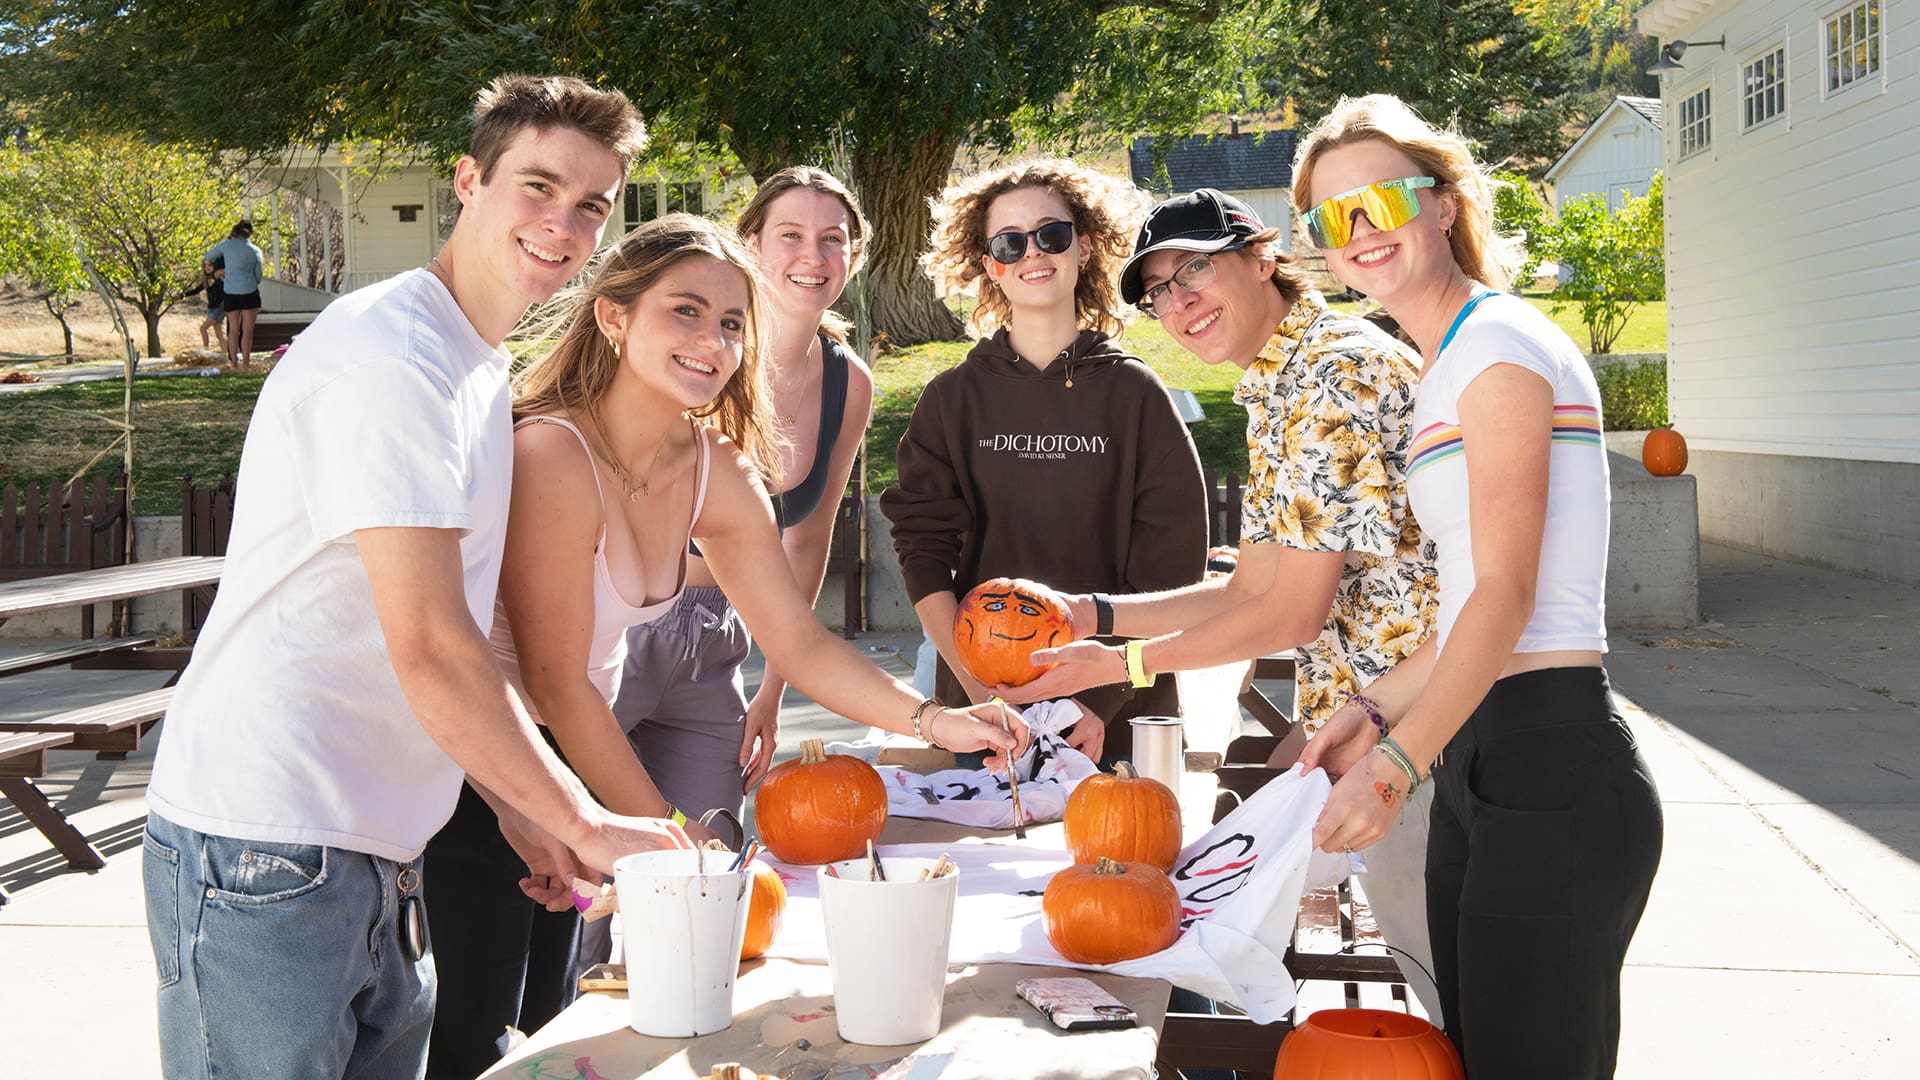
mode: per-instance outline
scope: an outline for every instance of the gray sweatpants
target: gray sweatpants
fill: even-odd
[[[1394,954],[1402,973],[1437,1028],[1444,1026],[1439,991],[1427,973],[1435,969],[1427,920],[1426,889],[1426,855],[1434,786],[1425,782],[1404,807],[1387,835],[1363,852],[1367,872],[1355,878],[1377,922],[1384,940],[1419,961],[1410,964],[1406,956]]]

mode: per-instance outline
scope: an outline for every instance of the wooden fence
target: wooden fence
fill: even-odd
[[[1212,470],[1205,470],[1203,474],[1207,495],[1210,544],[1218,546],[1237,546],[1241,536],[1242,478],[1233,472],[1221,475]]]
[[[181,492],[182,555],[225,555],[233,519],[234,480],[228,474],[207,487],[196,486],[192,476],[183,477]],[[183,599],[183,629],[190,637],[202,626],[207,613],[208,603],[189,591]]]
[[[127,561],[130,520],[127,503],[127,482],[123,473],[80,478],[44,491],[38,483],[0,487],[0,580],[17,580],[123,564]]]

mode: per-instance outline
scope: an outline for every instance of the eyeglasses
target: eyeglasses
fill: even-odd
[[[1212,283],[1216,275],[1213,256],[1206,254],[1196,254],[1180,265],[1167,280],[1148,289],[1137,306],[1150,317],[1156,320],[1171,312],[1160,308],[1162,304],[1170,298],[1172,286],[1178,284],[1185,292],[1192,293],[1205,288]],[[1222,249],[1218,254],[1242,248],[1246,245],[1242,243]]]
[[[1346,246],[1352,238],[1353,215],[1356,211],[1364,213],[1375,230],[1389,231],[1399,228],[1418,216],[1421,207],[1415,189],[1436,187],[1435,177],[1420,176],[1378,182],[1348,191],[1322,201],[1302,215],[1310,238],[1319,249],[1336,249]]]
[[[993,259],[1004,265],[1016,264],[1026,253],[1029,237],[1041,253],[1058,254],[1068,250],[1074,240],[1074,224],[1070,221],[1053,221],[1030,231],[1009,231],[998,233],[990,237],[987,244],[988,252]]]

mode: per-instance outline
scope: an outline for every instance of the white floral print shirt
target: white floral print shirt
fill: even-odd
[[[1312,735],[1336,709],[1336,690],[1360,690],[1416,649],[1431,628],[1438,598],[1434,545],[1423,536],[1409,506],[1404,474],[1413,440],[1412,417],[1420,362],[1413,352],[1363,319],[1330,311],[1320,293],[1309,291],[1293,306],[1236,387],[1235,400],[1247,408],[1250,473],[1242,505],[1242,543],[1277,543],[1300,550],[1346,552],[1346,563],[1326,625],[1317,639],[1296,651],[1295,719]]]

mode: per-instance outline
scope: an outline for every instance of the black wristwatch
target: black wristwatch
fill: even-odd
[[[1091,597],[1096,613],[1096,624],[1095,635],[1100,637],[1111,636],[1113,629],[1114,613],[1110,598],[1106,593],[1091,593]]]

